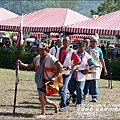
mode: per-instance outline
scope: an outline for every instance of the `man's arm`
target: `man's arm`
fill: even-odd
[[[101,59],[100,61],[104,70],[104,76],[108,75],[107,74],[107,71],[104,59]]]
[[[55,66],[56,71],[51,79],[52,84],[53,83],[55,79],[59,74],[61,71],[63,67],[63,66],[60,62],[56,61],[58,62],[55,62],[54,66]]]
[[[79,65],[80,65],[81,61],[82,60],[78,60],[78,61],[73,63],[70,67],[71,70],[74,66]]]
[[[56,73],[55,71],[54,77],[57,77],[61,71],[63,67],[63,66],[60,62],[56,62],[54,65],[56,70]]]
[[[21,60],[17,60],[16,64],[24,68],[29,69],[33,68],[34,66],[33,62],[30,64],[26,64],[21,62]]]
[[[72,65],[67,67],[68,69],[72,69],[74,66],[79,65],[80,65],[81,61],[81,60],[78,55],[74,52],[73,51],[72,58],[72,59],[74,62]]]
[[[104,70],[104,76],[106,76],[108,74],[107,71],[105,63],[103,56],[102,50],[100,48],[98,49],[99,51],[100,57],[99,55],[100,61]]]

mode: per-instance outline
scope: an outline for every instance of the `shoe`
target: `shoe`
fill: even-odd
[[[74,103],[75,105],[76,101],[75,98],[74,100],[73,98],[72,103]]]
[[[82,107],[84,105],[82,104],[76,104],[76,107]]]
[[[65,112],[66,111],[66,107],[63,107],[59,109],[59,112]]]
[[[97,102],[97,98],[92,98],[92,102]]]
[[[42,118],[46,118],[46,116],[41,114],[41,115],[36,116],[35,118],[38,119]]]
[[[86,99],[86,95],[84,93],[83,98],[84,101]]]
[[[85,99],[89,96],[84,94],[83,96],[83,100],[87,100]]]
[[[66,106],[69,106],[71,97],[71,95],[67,101],[66,99]]]

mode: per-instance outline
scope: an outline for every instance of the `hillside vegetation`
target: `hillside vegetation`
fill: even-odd
[[[61,8],[59,7],[64,8],[69,8],[79,13],[91,18],[92,16],[90,10],[92,9],[96,10],[97,8],[103,0],[63,0],[65,1],[61,0],[56,0],[58,1],[54,0],[13,0],[15,1],[11,0],[1,0],[0,3],[0,7],[2,7],[8,10],[10,10],[10,11],[20,15],[23,13],[24,14],[32,12],[38,10],[45,8]]]

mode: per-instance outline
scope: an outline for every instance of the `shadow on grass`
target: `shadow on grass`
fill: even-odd
[[[98,88],[105,88],[109,89],[111,87],[105,86],[101,86]]]
[[[28,93],[28,91],[33,92],[35,92],[35,90],[28,90],[19,88],[19,91],[23,91],[23,92],[27,91]]]
[[[39,105],[41,103],[37,102],[31,103],[27,101],[22,101],[24,102],[19,102],[19,104],[38,104]]]
[[[33,81],[30,79],[20,79],[20,81]]]
[[[18,92],[21,91],[25,91],[23,92],[27,91],[25,92],[29,91],[31,92],[31,91],[37,94],[36,90],[28,90],[19,88]],[[16,91],[13,89],[8,89],[5,91]]]
[[[48,99],[53,100],[62,100],[60,98],[50,97],[48,97]]]
[[[51,96],[47,95],[47,97],[48,99],[53,100],[61,100],[60,96],[57,94]]]
[[[4,112],[0,112],[0,116],[4,116],[3,117],[7,116],[20,117],[26,117],[24,118],[34,117],[34,114],[21,113],[16,113],[12,114],[14,113]]]
[[[14,112],[16,113],[4,112],[0,112],[0,116],[4,117],[2,118],[7,117],[12,117],[10,116],[14,117],[18,117],[23,118],[21,117],[26,118],[34,118],[35,116],[35,114],[23,113]],[[27,105],[29,106],[16,106],[16,110],[17,112],[17,109],[22,108],[36,109],[41,109],[41,107],[40,106],[36,107],[38,106]],[[50,110],[54,111],[54,107],[52,106],[47,105],[46,108],[46,110],[50,111],[48,110]],[[52,115],[55,113],[47,113],[47,115]],[[6,107],[6,105],[1,105],[1,107]],[[13,107],[12,105],[8,105],[8,106]]]
[[[34,109],[40,109],[40,103],[38,106],[30,105],[25,105],[27,106],[23,105],[25,106],[20,105],[16,105],[16,109],[19,108],[24,108],[31,109],[29,108]],[[5,106],[9,107],[13,107],[13,105],[1,105],[1,107],[7,107]]]

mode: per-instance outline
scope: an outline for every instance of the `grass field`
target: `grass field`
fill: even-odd
[[[16,113],[14,115],[13,112],[14,99],[15,81],[15,70],[5,69],[1,69],[0,67],[0,120],[13,119],[30,119],[28,120],[34,119],[34,115],[39,115],[41,111],[37,93],[36,89],[36,85],[34,81],[34,72],[28,71],[20,71],[19,78],[20,78],[18,86],[17,94],[16,109],[15,108]],[[68,107],[66,112],[54,114],[54,108],[50,106],[46,107],[47,118],[46,119],[92,119],[98,119],[102,120],[109,119],[120,119],[120,80],[118,81],[114,81],[112,82],[113,86],[113,88],[108,88],[108,80],[99,80],[99,98],[97,103],[92,103],[91,100],[91,96],[89,95],[87,99],[83,102],[85,106],[79,107],[75,107],[73,103],[71,102],[70,106]],[[53,96],[49,96],[47,97],[54,101],[60,102],[60,98],[58,94]]]

